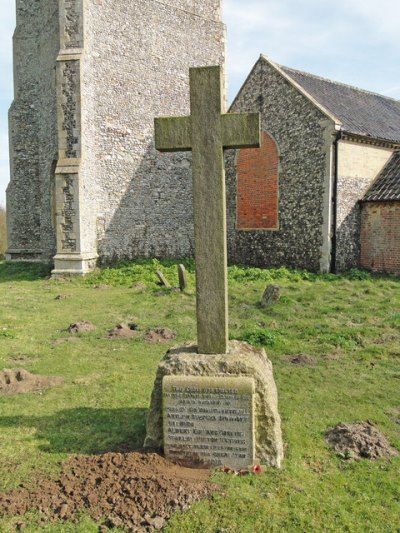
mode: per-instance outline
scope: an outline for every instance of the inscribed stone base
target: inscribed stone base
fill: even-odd
[[[74,275],[84,275],[90,272],[95,268],[97,259],[97,254],[90,254],[72,253],[70,254],[57,254],[54,258],[54,268],[51,273],[52,277]]]
[[[253,347],[244,342],[236,341],[230,341],[227,354],[197,354],[197,348],[194,344],[175,348],[169,350],[159,365],[157,372],[151,399],[151,403],[147,418],[146,437],[144,447],[164,451],[163,422],[163,381],[165,376],[180,376],[180,384],[188,376],[187,386],[192,386],[192,377],[203,378],[225,378],[228,386],[231,379],[240,377],[249,378],[253,381],[254,391],[252,396],[254,452],[254,463],[263,464],[280,468],[283,457],[283,449],[280,418],[277,403],[277,391],[273,376],[272,365],[263,349]],[[238,432],[247,434],[238,421]],[[201,432],[206,427],[200,425],[197,429]],[[225,428],[222,422],[221,430]]]
[[[177,463],[189,466],[203,465],[209,467],[225,464],[238,470],[254,464],[254,379],[246,377],[201,377],[185,376],[164,376],[162,385],[163,393],[163,440],[165,457]]]

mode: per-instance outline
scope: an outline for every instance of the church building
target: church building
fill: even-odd
[[[189,153],[158,153],[154,146],[154,117],[189,115],[189,67],[225,64],[225,27],[222,21],[221,0],[134,0],[19,0],[17,4],[17,25],[14,36],[14,100],[9,113],[11,178],[7,191],[8,260],[53,261],[55,274],[85,274],[97,264],[144,257],[179,258],[193,255],[193,227],[191,157]],[[275,64],[262,54],[231,106],[231,112],[261,112],[262,121],[262,144],[260,149],[226,150],[228,251],[230,262],[269,267],[288,266],[323,272],[340,271],[359,266],[379,271],[400,273],[400,102],[379,95]]]
[[[189,114],[189,66],[225,65],[225,27],[222,21],[221,0],[34,0],[17,0],[17,24],[14,36],[14,99],[9,114],[11,178],[7,191],[8,260],[24,260],[54,261],[54,274],[84,273],[92,269],[97,261],[108,262],[120,259],[143,257],[181,257],[193,255],[193,234],[190,161],[187,154],[159,154],[154,147],[154,117]]]
[[[260,111],[262,118],[262,145],[260,149],[242,150],[227,153],[228,227],[230,257],[232,261],[262,266],[287,266],[319,271],[343,271],[359,266],[378,271],[400,273],[400,101],[278,65],[262,54],[231,106],[231,112]]]

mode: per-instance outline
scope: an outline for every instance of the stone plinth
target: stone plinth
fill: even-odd
[[[198,354],[196,345],[187,345],[169,350],[159,365],[153,389],[150,408],[147,419],[145,447],[164,451],[163,422],[163,381],[166,376],[179,376],[179,384],[184,383],[187,376],[187,387],[193,387],[193,378],[216,378],[225,379],[228,390],[233,378],[251,378],[254,389],[252,396],[252,415],[254,438],[254,462],[280,468],[283,457],[283,450],[280,419],[277,402],[277,391],[273,375],[272,365],[263,349],[253,347],[244,342],[230,341],[227,354]],[[205,427],[200,424],[196,429],[201,432]],[[243,429],[238,421],[238,431],[243,433]],[[218,380],[218,388],[222,382]],[[224,429],[223,422],[220,429]]]

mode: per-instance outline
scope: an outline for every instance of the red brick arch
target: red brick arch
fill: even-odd
[[[274,140],[267,132],[263,131],[261,138],[261,147],[257,149],[243,149],[239,150],[236,169],[237,177],[237,229],[278,229],[278,179],[279,157],[277,145]]]

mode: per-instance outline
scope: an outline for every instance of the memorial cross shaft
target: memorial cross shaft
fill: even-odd
[[[260,131],[260,118],[258,113],[226,114],[221,71],[219,66],[190,68],[190,101],[191,115],[184,117],[164,117],[155,119],[155,144],[158,151],[192,151],[192,165],[196,274],[197,337],[198,352],[208,354],[226,353],[228,340],[227,268],[226,215],[224,160],[223,149],[231,148],[259,147]]]

